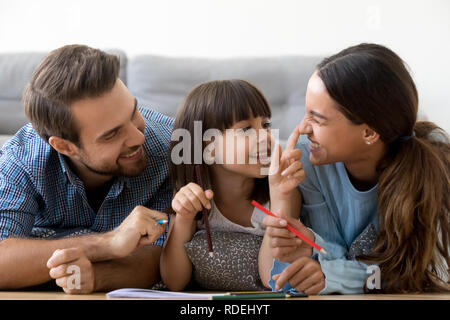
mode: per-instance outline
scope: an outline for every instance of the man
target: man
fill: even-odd
[[[0,151],[0,289],[26,287],[45,283],[53,279],[67,293],[88,293],[94,291],[104,291],[122,287],[147,287],[159,280],[159,257],[166,235],[166,225],[156,221],[169,218],[162,212],[170,204],[172,192],[168,177],[168,149],[173,120],[154,111],[138,108],[137,101],[118,77],[119,58],[83,45],[69,45],[51,52],[36,69],[24,93],[23,100],[25,111],[31,123],[23,127]]]

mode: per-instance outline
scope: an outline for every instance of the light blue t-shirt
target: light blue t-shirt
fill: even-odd
[[[352,185],[343,162],[318,166],[312,165],[309,159],[310,153],[306,136],[301,136],[296,147],[302,150],[302,156],[301,160],[306,176],[305,180],[299,185],[303,200],[301,214],[301,221],[314,232],[316,243],[327,251],[327,255],[321,254],[314,248],[312,257],[318,259],[325,277],[326,286],[319,294],[341,293],[346,294],[363,293],[364,284],[368,276],[367,265],[356,260],[349,260],[347,254],[354,240],[371,224],[377,229],[377,186],[367,191],[360,192]],[[269,284],[274,291],[276,285],[271,276],[279,273],[290,264],[275,260],[271,271]],[[287,283],[282,290],[286,291],[295,290]]]

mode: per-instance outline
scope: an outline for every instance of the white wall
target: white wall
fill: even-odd
[[[421,108],[431,119],[450,133],[450,1],[446,0],[365,0],[325,0],[313,1],[277,0],[162,0],[150,1],[128,0],[81,0],[77,1],[47,0],[0,0],[0,51],[15,51],[48,50],[70,43],[83,43],[97,47],[120,47],[129,54],[150,53],[177,56],[197,56],[208,57],[298,54],[332,54],[350,45],[362,42],[374,42],[386,45],[395,51],[409,64],[419,90]]]

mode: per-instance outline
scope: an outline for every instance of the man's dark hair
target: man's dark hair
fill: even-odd
[[[50,52],[35,70],[29,83],[25,89],[22,99],[26,114],[38,134],[46,141],[53,135],[71,141],[79,146],[79,133],[70,108],[71,104],[81,99],[98,97],[111,90],[115,84],[119,74],[120,61],[118,57],[84,45],[68,45]]]

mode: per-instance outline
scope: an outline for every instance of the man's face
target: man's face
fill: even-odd
[[[105,176],[137,176],[145,169],[147,161],[145,153],[142,146],[145,140],[144,132],[146,123],[137,108],[137,102],[119,78],[112,90],[97,98],[89,98],[77,101],[71,105],[72,112],[79,131],[80,146],[77,150],[76,160],[86,169],[94,173]]]

